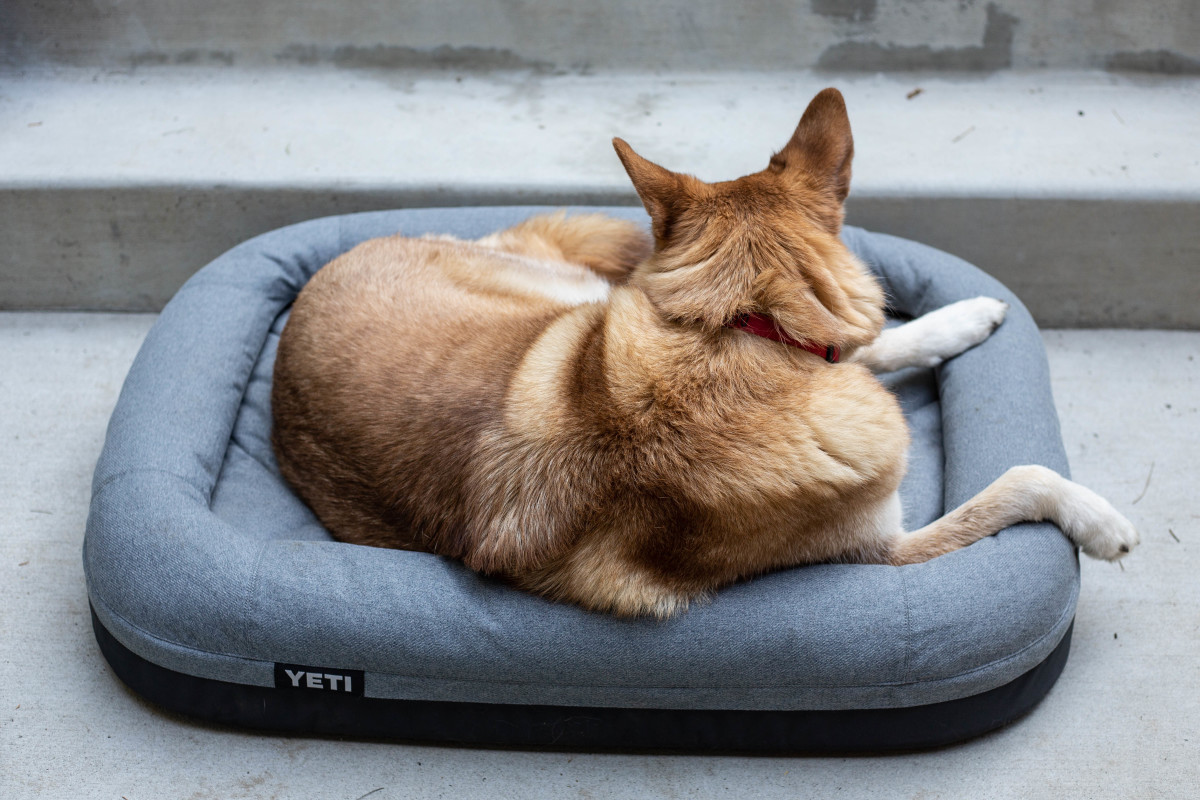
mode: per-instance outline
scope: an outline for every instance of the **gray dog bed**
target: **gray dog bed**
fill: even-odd
[[[166,708],[221,722],[282,730],[522,746],[790,751],[877,750],[939,745],[990,730],[1028,711],[1049,690],[1065,662],[1078,590],[1077,558],[1069,541],[1050,524],[1024,524],[922,565],[907,566],[820,565],[782,571],[721,590],[712,600],[671,621],[613,619],[522,593],[437,556],[336,543],[281,480],[270,447],[270,387],[276,344],[292,300],[316,269],[363,240],[397,232],[478,237],[544,208],[396,210],[315,220],[268,233],[237,247],[197,273],[168,305],[142,347],[123,388],[96,471],[83,555],[96,635],[114,672],[134,690]],[[1037,463],[1067,473],[1038,330],[1019,301],[1000,284],[961,260],[913,242],[847,227],[843,238],[882,276],[894,312],[912,316],[982,293],[1010,303],[1008,319],[989,340],[937,369],[908,371],[886,379],[901,399],[915,438],[903,494],[906,526],[919,527],[966,500],[1013,464]],[[646,219],[640,208],[599,209],[632,219]]]

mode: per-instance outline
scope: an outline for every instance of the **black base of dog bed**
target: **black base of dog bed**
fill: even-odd
[[[187,675],[158,666],[127,649],[105,628],[93,610],[91,619],[100,649],[118,677],[136,693],[167,710],[212,722],[292,733],[395,739],[450,744],[571,750],[802,753],[882,752],[933,748],[959,742],[1001,727],[1028,713],[1048,693],[1066,664],[1073,625],[1046,659],[1011,682],[982,693],[950,701],[912,707],[829,711],[645,709],[468,703],[383,699],[339,693],[314,693],[232,683]]]

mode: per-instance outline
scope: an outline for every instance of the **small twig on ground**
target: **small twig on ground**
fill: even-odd
[[[355,800],[361,800],[383,790],[384,787],[379,787],[360,796]]]
[[[1156,463],[1152,461],[1146,481],[1145,485],[1141,493],[1131,504],[1136,505],[1145,495],[1149,487]]]
[[[1172,538],[1178,543],[1181,541],[1172,529],[1168,529],[1168,531]]]
[[[906,99],[911,100],[923,93],[923,88],[918,87],[907,93]]]
[[[951,139],[952,143],[956,143],[960,141],[975,130],[975,126],[971,124],[971,126],[961,133]]]

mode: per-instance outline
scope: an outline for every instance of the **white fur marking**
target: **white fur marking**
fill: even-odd
[[[581,265],[568,262],[532,258],[494,251],[495,256],[515,264],[510,276],[523,289],[568,306],[575,306],[606,301],[611,291],[611,284],[604,278]]]
[[[865,544],[870,541],[869,552],[865,554],[882,560],[889,550],[892,542],[903,533],[903,512],[901,499],[898,491],[870,511],[862,529],[853,533]],[[872,533],[868,536],[862,534],[868,530]]]
[[[568,281],[564,280],[551,280],[544,283],[533,284],[532,288],[540,294],[554,301],[573,306],[589,303],[599,303],[608,299],[612,286],[605,280],[597,276],[595,280]]]

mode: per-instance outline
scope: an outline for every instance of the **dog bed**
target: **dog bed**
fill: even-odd
[[[671,621],[616,619],[527,595],[438,556],[336,543],[279,477],[269,442],[271,377],[276,344],[294,297],[317,268],[366,239],[395,233],[481,236],[546,208],[505,207],[390,211],[320,219],[271,232],[235,248],[197,273],[165,308],[134,362],[111,420],[95,478],[83,553],[95,632],[103,654],[122,681],[159,706],[208,720],[285,731],[496,745],[583,748],[816,752],[903,749],[941,745],[993,729],[1026,713],[1047,693],[1065,663],[1079,585],[1075,549],[1052,524],[1024,524],[927,563],[902,567],[828,564],[785,570],[732,586]],[[1012,465],[1037,462],[1067,474],[1041,339],[1028,313],[1004,286],[957,258],[909,241],[847,227],[844,240],[881,275],[894,314],[914,317],[953,301],[985,293],[1010,303],[1008,319],[986,342],[934,370],[911,370],[885,378],[899,396],[913,432],[909,472],[902,489],[907,527],[921,526],[969,498]],[[645,220],[640,208],[603,208],[616,216]]]

